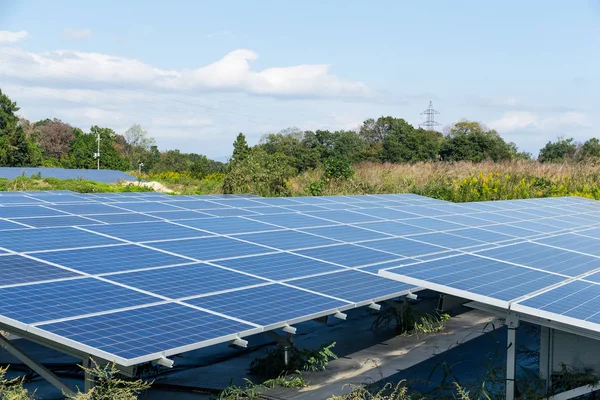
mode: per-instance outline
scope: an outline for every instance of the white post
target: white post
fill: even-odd
[[[100,133],[98,133],[97,136],[97,168],[99,171],[100,167]]]
[[[506,380],[506,400],[514,400],[516,392],[516,351],[517,343],[516,330],[519,326],[519,316],[509,312],[506,319],[507,333],[507,357]]]

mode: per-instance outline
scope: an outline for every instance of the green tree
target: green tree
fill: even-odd
[[[600,140],[597,138],[590,138],[585,142],[581,148],[581,159],[585,160],[592,159],[600,159]]]
[[[148,163],[152,147],[155,146],[155,139],[148,136],[148,133],[138,124],[134,124],[123,135],[126,143],[124,147],[124,153],[132,168],[137,168],[139,163],[143,163],[145,168]]]
[[[236,139],[233,144],[234,149],[232,155],[231,162],[235,162],[244,160],[248,156],[250,149],[248,145],[244,133],[239,133]]]
[[[19,118],[14,114],[20,109],[15,102],[11,101],[0,89],[0,166],[33,166],[40,165],[41,161],[41,152],[38,147],[26,134],[20,123]]]
[[[73,131],[75,138],[72,144],[70,154],[71,164],[76,168],[91,169],[97,167],[97,161],[94,156],[97,151],[98,141],[98,134],[100,137],[100,168],[105,169],[126,170],[130,169],[130,165],[127,159],[121,157],[116,147],[117,137],[116,133],[110,128],[102,128],[98,126],[92,126],[89,133],[84,133],[76,127]]]
[[[571,160],[574,158],[577,152],[577,146],[574,142],[574,138],[568,138],[566,139],[559,137],[556,142],[549,141],[540,151],[538,157],[538,161],[544,163],[552,163],[563,162]]]
[[[388,132],[383,139],[383,143],[381,153],[381,160],[396,163],[401,162],[411,162],[432,160],[436,160],[440,149],[441,134],[434,131],[426,131],[422,129],[416,129],[404,120],[387,117],[385,122],[387,127]]]
[[[499,161],[512,159],[513,156],[508,145],[495,130],[491,130],[487,129],[477,122],[471,121],[460,121],[452,126],[449,133],[445,138],[441,145],[440,152],[441,158],[446,161],[466,161],[479,162],[488,160]]]

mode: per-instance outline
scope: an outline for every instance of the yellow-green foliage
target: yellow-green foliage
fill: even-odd
[[[389,164],[365,163],[354,166],[355,174],[347,180],[331,180],[321,184],[322,171],[310,171],[290,179],[289,186],[293,195],[321,194],[325,195],[348,194],[414,193],[456,202],[514,199],[574,195],[596,199],[600,199],[600,166],[592,163],[568,164],[542,164],[531,161],[514,161],[501,163],[486,162],[482,163],[471,163],[467,162],[453,163],[432,162],[408,164]]]
[[[0,399],[5,400],[31,400],[35,398],[27,390],[23,388],[23,378],[5,379],[5,377],[8,367],[5,368],[0,368]]]
[[[141,380],[129,380],[121,378],[115,364],[107,364],[104,366],[99,366],[96,362],[92,360],[94,365],[93,368],[88,368],[82,367],[82,369],[91,375],[95,381],[95,387],[84,393],[78,393],[73,396],[65,397],[70,400],[134,400],[138,399],[139,394],[150,388],[151,383],[145,382]]]

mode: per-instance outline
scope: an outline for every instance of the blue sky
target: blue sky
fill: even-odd
[[[178,148],[220,158],[229,156],[236,133],[243,131],[254,144],[262,135],[289,127],[305,129],[355,129],[365,118],[392,115],[418,125],[430,99],[441,113],[437,119],[445,127],[463,118],[480,121],[534,154],[548,141],[564,135],[582,141],[598,135],[600,78],[600,2],[596,0],[562,1],[447,2],[355,1],[104,1],[100,2],[0,0],[0,88],[22,107],[22,115],[32,120],[55,116],[87,130],[93,123],[110,127],[121,133],[137,122],[156,138],[161,149]]]

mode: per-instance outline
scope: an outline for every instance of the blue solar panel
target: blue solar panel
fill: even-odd
[[[179,239],[185,238],[211,236],[208,233],[193,229],[184,227],[166,222],[142,222],[140,223],[135,223],[112,225],[103,225],[89,226],[85,228],[95,232],[129,241],[140,242],[160,240]]]
[[[373,249],[384,251],[404,257],[414,257],[448,250],[446,248],[402,238],[393,238],[391,239],[386,239],[367,242],[361,244],[361,246],[367,247]]]
[[[600,316],[597,302],[600,298],[600,285],[579,281],[574,281],[520,302],[520,305],[573,318],[600,324]]]
[[[250,219],[283,227],[295,229],[296,228],[303,228],[323,226],[333,225],[336,223],[330,221],[301,214],[285,214],[283,215],[258,215],[249,217]]]
[[[385,221],[383,222],[377,222],[360,224],[356,224],[356,226],[363,228],[380,232],[396,236],[400,236],[411,235],[422,233],[432,232],[431,230],[399,222],[389,221]]]
[[[183,225],[219,234],[236,234],[253,232],[257,232],[277,230],[281,228],[255,221],[242,218],[243,217],[222,217],[220,218],[212,218],[193,220],[180,221],[179,223]]]
[[[176,198],[170,201],[164,201],[165,204],[167,204],[185,209],[194,210],[205,210],[210,209],[227,208],[224,206],[204,200],[180,200]]]
[[[208,218],[212,217],[201,212],[186,210],[182,210],[180,211],[175,211],[153,212],[148,212],[147,214],[155,217],[163,219],[172,221],[188,219]]]
[[[511,246],[505,246],[477,253],[479,254],[488,257],[512,262],[518,264],[537,268],[546,271],[572,276],[577,276],[594,270],[600,268],[600,258],[585,255],[565,250],[550,247],[528,242],[516,244]]]
[[[22,229],[27,227],[25,226],[20,224],[5,220],[0,220],[0,231],[3,230]]]
[[[378,274],[380,270],[390,268],[394,268],[419,262],[419,260],[408,258],[396,260],[363,267],[357,268],[361,271],[372,272],[370,273]]]
[[[10,179],[14,179],[20,176],[26,176],[39,175],[45,178],[72,179],[84,179],[107,183],[115,183],[122,180],[136,181],[137,178],[121,171],[111,170],[79,169],[47,168],[15,167],[0,167],[0,177]]]
[[[0,197],[0,204],[4,205],[4,204],[8,205],[13,204],[43,204],[44,202],[40,200],[33,198],[22,196],[2,196],[4,197]]]
[[[513,300],[525,295],[561,282],[568,279],[564,276],[551,274],[527,268],[469,255],[463,255],[454,257],[430,261],[389,270],[391,272],[403,277],[407,277],[487,297],[504,301]]]
[[[527,238],[541,235],[540,232],[530,230],[513,226],[505,225],[493,225],[491,226],[482,227],[481,229],[488,231],[504,234],[519,238]]]
[[[282,207],[286,213],[288,211],[297,212],[304,212],[323,211],[327,209],[323,206],[309,205],[296,205],[292,206],[288,206]],[[258,212],[258,209],[253,209],[253,210]]]
[[[333,202],[329,204],[324,204],[320,206],[322,208],[326,210],[343,210],[360,209],[360,204],[335,203]]]
[[[112,213],[122,213],[125,211],[119,208],[107,205],[94,203],[87,204],[70,204],[66,205],[64,204],[54,205],[50,206],[54,209],[68,213],[78,215],[107,214]]]
[[[62,216],[42,217],[24,218],[18,219],[13,220],[15,221],[33,227],[37,228],[52,227],[60,227],[71,226],[84,225],[97,224],[101,223],[94,220],[78,216],[65,215],[61,215]]]
[[[434,233],[430,233],[413,236],[409,239],[417,241],[445,247],[450,249],[454,249],[469,248],[475,246],[479,246],[485,243],[482,241],[440,232],[436,232]]]
[[[154,201],[149,201],[151,202],[127,203],[120,203],[119,207],[129,211],[140,212],[146,212],[169,211],[174,211],[179,209],[171,204],[158,202]]]
[[[474,227],[478,227],[495,224],[493,222],[478,218],[476,215],[471,216],[465,215],[446,215],[444,216],[440,216],[436,218],[438,219],[449,222],[460,224],[465,226]]]
[[[504,223],[515,222],[519,220],[516,218],[512,218],[508,216],[496,213],[490,212],[484,212],[482,213],[477,213],[469,214],[469,217],[470,216],[487,221],[489,221],[495,223]]]
[[[180,264],[192,262],[190,260],[161,252],[134,245],[119,245],[121,246],[99,247],[73,250],[57,251],[41,253],[37,253],[34,257],[50,262],[74,269],[75,270],[90,274],[101,274],[147,268]]]
[[[377,300],[382,297],[389,297],[397,293],[405,292],[413,288],[409,285],[403,284],[374,275],[353,270],[349,270],[316,277],[306,278],[295,280],[288,282],[291,285],[335,297],[339,299],[357,303],[366,301]]]
[[[543,223],[539,221],[522,221],[524,222],[519,222],[507,224],[507,226],[511,226],[526,229],[540,233],[552,233],[557,232],[562,230],[561,228],[557,228]]]
[[[2,247],[17,252],[26,252],[72,248],[108,245],[122,242],[70,227],[63,227],[61,228],[44,228],[33,230],[29,229],[5,231],[0,231],[0,242]]]
[[[466,228],[457,230],[449,231],[448,234],[453,235],[464,237],[476,240],[480,240],[486,242],[493,243],[505,241],[510,240],[515,238],[508,235],[503,234],[482,229],[474,228]]]
[[[29,283],[78,276],[79,274],[18,255],[4,255],[0,257],[0,287],[10,285],[25,283]]]
[[[330,245],[340,242],[304,233],[298,231],[284,230],[285,231],[280,231],[260,233],[255,233],[238,236],[239,238],[250,242],[267,246],[281,250],[287,250],[307,248]]]
[[[263,206],[261,207],[256,207],[244,209],[245,210],[250,211],[254,213],[256,213],[252,215],[271,214],[288,214],[292,212],[294,212],[283,207],[275,206]]]
[[[437,219],[431,218],[420,218],[416,219],[406,220],[402,222],[422,228],[424,228],[436,231],[444,231],[448,230],[464,228],[465,225],[458,224]]]
[[[260,203],[265,204],[276,206],[298,205],[299,205],[303,204],[293,199],[279,197],[277,198],[261,198],[256,200],[260,202]]]
[[[276,253],[272,254],[218,261],[217,260],[216,264],[239,271],[273,280],[281,280],[302,277],[317,274],[330,272],[342,269],[342,267],[336,266],[325,262],[287,253]]]
[[[205,264],[198,263],[189,265],[118,274],[106,276],[107,279],[139,289],[172,298],[180,298],[200,295],[265,283],[266,281],[246,275]]]
[[[52,216],[61,215],[65,215],[65,213],[45,207],[41,206],[8,206],[6,207],[0,207],[0,218],[10,218],[29,217]]]
[[[39,326],[39,328],[56,335],[79,342],[92,348],[129,360],[155,353],[155,359],[160,358],[166,349],[173,349],[172,354],[184,351],[184,347],[194,344],[199,346],[207,341],[238,334],[249,333],[253,326],[181,305],[170,303],[78,319],[70,321],[58,322]]]
[[[214,199],[209,202],[222,206],[238,208],[255,207],[263,206],[268,205],[268,203],[264,203],[259,199],[224,199],[222,200],[218,199]]]
[[[0,315],[28,324],[76,316],[151,303],[158,301],[160,299],[108,283],[89,278],[42,283],[30,285],[0,288]]]
[[[109,224],[113,224],[135,222],[161,221],[160,219],[152,216],[138,213],[127,213],[123,214],[109,214],[95,215],[89,216],[89,218]]]
[[[236,216],[249,216],[258,215],[257,211],[251,211],[251,209],[246,209],[226,208],[217,209],[203,210],[203,212],[209,215],[217,217]]]
[[[368,230],[346,225],[339,225],[335,226],[303,229],[303,231],[309,233],[345,242],[358,242],[368,240],[385,238],[390,236],[388,235]]]
[[[559,235],[548,238],[535,240],[537,242],[556,247],[579,252],[596,256],[600,256],[600,240],[594,238],[583,236],[579,234],[567,233],[568,234]]]
[[[348,267],[355,267],[403,258],[397,255],[348,244],[339,245],[296,251],[296,253]]]
[[[237,257],[272,252],[273,250],[260,246],[225,237],[206,237],[208,238],[178,240],[152,243],[152,247],[179,254],[199,260],[205,261]]]
[[[321,315],[343,307],[347,307],[348,303],[297,289],[277,284],[263,286],[188,300],[185,302],[193,305],[218,312],[226,315],[246,320],[260,325],[267,326],[277,324],[282,324],[298,319],[309,319],[317,315]],[[231,307],[234,303],[237,307]]]
[[[308,214],[310,215],[341,223],[357,223],[375,221],[381,219],[376,217],[355,212],[343,210],[333,210],[335,211],[317,212],[312,212]]]

